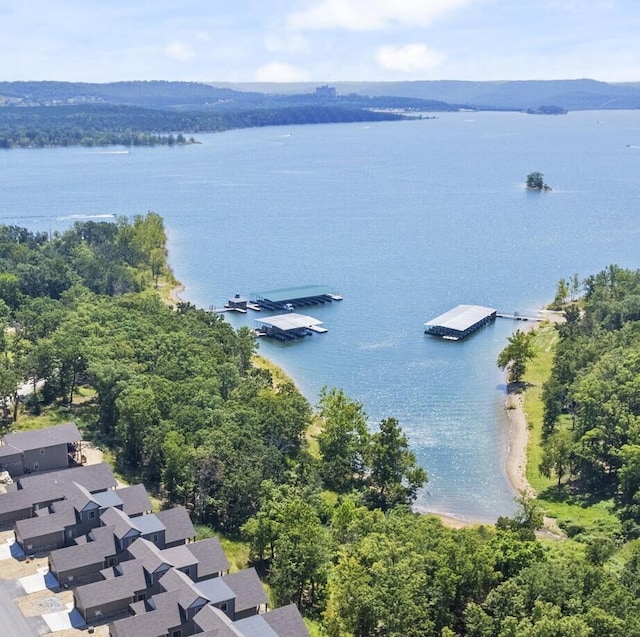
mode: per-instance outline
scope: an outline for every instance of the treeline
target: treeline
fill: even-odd
[[[566,323],[558,327],[559,341],[556,349],[551,377],[544,387],[544,455],[542,468],[548,475],[555,474],[559,488],[568,494],[578,494],[595,500],[612,499],[626,535],[632,537],[640,536],[640,271],[624,269],[613,265],[597,274],[589,277],[583,282],[584,296],[579,303],[569,301],[569,291],[575,297],[575,283],[560,282],[556,302],[565,301]]]
[[[124,146],[187,143],[186,137],[199,133],[218,132],[233,129],[254,127],[342,122],[383,121],[403,119],[402,115],[387,112],[383,113],[360,108],[319,105],[306,105],[274,108],[258,108],[219,112],[181,112],[173,110],[154,110],[130,106],[112,105],[82,105],[70,106],[0,107],[0,148],[84,145],[88,146],[118,144]],[[193,144],[192,136],[188,141]]]

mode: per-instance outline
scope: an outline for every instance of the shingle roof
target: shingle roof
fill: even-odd
[[[208,601],[201,591],[199,590],[191,579],[182,572],[175,569],[170,569],[160,580],[160,585],[168,592],[178,592],[177,600],[181,607],[184,611],[195,606],[204,604]],[[162,594],[159,595],[154,597],[162,598]]]
[[[127,549],[128,553],[135,559],[141,560],[148,573],[154,573],[165,565],[167,569],[170,565],[163,557],[162,553],[158,547],[151,542],[143,538],[137,538]]]
[[[142,535],[150,535],[154,533],[160,533],[165,530],[165,526],[156,514],[147,514],[131,518],[131,522],[135,528],[136,528],[140,531]]]
[[[222,579],[236,595],[235,608],[236,614],[244,611],[267,603],[267,597],[256,571],[255,568],[249,568],[238,572],[223,576]]]
[[[277,633],[274,630],[265,620],[262,615],[254,615],[234,622],[237,628],[244,637],[278,637]]]
[[[218,608],[208,605],[200,610],[194,617],[194,621],[204,634],[216,635],[218,637],[243,637],[242,633],[234,627],[232,622],[225,613]]]
[[[141,613],[134,616],[115,621],[110,626],[110,636],[115,637],[166,637],[169,627],[179,626],[183,621],[178,603],[179,591],[172,591],[154,596],[150,602],[135,605],[136,611]]]
[[[130,516],[135,516],[152,511],[152,505],[144,485],[140,484],[134,485],[117,489],[116,493],[122,502],[124,512]]]
[[[165,537],[165,543],[170,544],[179,541],[183,541],[196,536],[196,532],[191,521],[187,510],[183,507],[174,507],[174,508],[161,511],[155,514],[166,528]]]
[[[188,550],[194,555],[198,562],[198,579],[204,579],[228,570],[230,566],[223,549],[218,538],[213,537],[194,542],[187,545]]]
[[[310,637],[298,608],[293,604],[267,612],[261,616],[275,631],[279,637]]]
[[[50,485],[61,484],[65,486],[74,481],[86,488],[91,493],[116,487],[116,480],[109,465],[105,463],[87,465],[45,473],[35,473],[21,477],[6,491],[11,491],[30,488],[37,491]]]
[[[5,443],[23,451],[33,450],[66,443],[69,444],[82,440],[82,436],[74,423],[66,423],[37,430],[23,431],[13,433],[5,435],[3,439]]]
[[[76,517],[74,507],[69,503],[62,501],[55,512],[49,513],[18,521],[15,524],[16,533],[25,543],[30,539],[44,536],[52,533],[64,531],[65,527],[76,525]]]
[[[77,587],[75,593],[77,604],[85,609],[92,608],[133,597],[135,593],[145,590],[148,585],[142,565],[138,560],[121,563],[118,568],[122,570],[122,575]]]
[[[95,564],[98,568],[104,562],[105,558],[116,553],[113,527],[99,527],[91,531],[90,535],[94,541],[85,542],[72,546],[52,551],[49,557],[49,562],[53,571],[59,573]]]
[[[114,534],[120,541],[126,536],[139,536],[140,532],[129,517],[123,512],[115,508],[109,508],[100,515],[101,523],[105,526],[114,526]]]

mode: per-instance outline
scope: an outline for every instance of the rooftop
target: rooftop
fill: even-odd
[[[82,440],[82,436],[74,423],[65,423],[58,425],[36,430],[23,431],[7,434],[2,439],[4,443],[22,451],[38,449],[61,444],[70,444]]]
[[[479,322],[495,313],[496,309],[475,305],[459,305],[454,308],[435,318],[425,323],[426,327],[441,327],[457,331],[463,332]]]
[[[322,322],[312,317],[295,313],[288,313],[264,318],[262,319],[256,319],[256,322],[276,328],[280,330],[285,331],[307,328],[313,325],[313,326],[322,325]]]
[[[274,303],[281,303],[309,298],[331,295],[333,291],[330,287],[322,285],[309,285],[305,286],[299,286],[288,288],[284,288],[254,293],[255,298],[265,299]]]

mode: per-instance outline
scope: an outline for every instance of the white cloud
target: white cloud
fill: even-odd
[[[187,61],[194,57],[194,52],[189,46],[175,39],[164,48],[164,52],[167,57],[181,61]]]
[[[292,82],[303,81],[309,78],[301,70],[289,65],[277,62],[273,62],[260,67],[256,72],[256,81],[265,82]]]
[[[364,31],[384,29],[396,24],[422,27],[429,26],[440,17],[463,7],[474,0],[321,0],[318,4],[305,11],[294,12],[288,16],[287,25],[294,30],[341,29],[353,31]]]
[[[383,46],[378,49],[376,53],[376,58],[379,66],[385,69],[395,71],[406,73],[412,73],[432,70],[442,64],[447,57],[443,54],[431,49],[424,44],[419,44],[415,43],[402,46]]]

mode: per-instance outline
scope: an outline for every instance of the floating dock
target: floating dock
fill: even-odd
[[[528,321],[539,322],[543,319],[539,317],[528,316],[519,314],[518,312],[514,312],[513,314],[503,313],[498,312],[496,316],[499,318],[502,318],[523,321]]]
[[[284,288],[260,292],[256,292],[251,295],[253,302],[262,309],[270,311],[294,311],[298,308],[313,305],[324,305],[324,304],[342,300],[341,296],[334,293],[330,287],[322,285],[309,285],[289,288]]]
[[[312,317],[295,313],[289,313],[258,319],[255,321],[258,326],[256,330],[257,335],[273,337],[278,340],[285,341],[312,335],[314,332],[319,333],[325,333],[329,330],[321,326],[322,322]]]
[[[447,340],[461,340],[481,327],[495,320],[497,313],[497,309],[474,305],[459,305],[443,314],[425,323],[425,334],[439,336]]]

